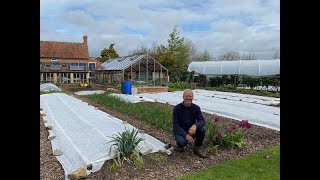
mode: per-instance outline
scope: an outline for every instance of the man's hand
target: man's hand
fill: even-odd
[[[192,137],[188,134],[186,136],[187,141],[191,144],[193,144],[194,141]]]
[[[197,128],[195,124],[191,126],[188,132],[190,136],[194,136]]]

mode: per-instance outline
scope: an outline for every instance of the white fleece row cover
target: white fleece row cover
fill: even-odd
[[[193,71],[199,74],[210,75],[240,75],[263,76],[267,76],[280,74],[280,59],[275,59],[273,60],[249,60],[227,61],[211,61],[195,62],[191,62],[188,67],[188,71],[191,72]]]
[[[139,94],[138,94],[134,96],[126,94],[121,94],[113,93],[109,95],[114,96],[119,98],[127,102],[133,103],[146,102],[156,102],[152,99],[143,97],[144,96],[139,96]]]
[[[112,147],[110,156],[109,154],[109,150],[111,146],[110,140],[113,135],[123,132],[125,129],[132,130],[133,126],[104,112],[97,109],[78,99],[63,93],[54,93],[48,94],[40,95],[40,106],[42,109],[41,113],[46,115],[42,118],[46,121],[45,126],[52,126],[52,130],[49,131],[50,135],[48,137],[51,141],[53,153],[61,151],[62,155],[56,157],[63,167],[65,174],[65,179],[68,179],[68,175],[79,168],[83,167],[86,170],[87,174],[98,171],[102,166],[106,160],[113,159],[115,155],[114,145]],[[146,139],[138,144],[143,154],[153,153],[160,151],[165,151],[165,144],[153,137],[140,131],[138,136]],[[87,170],[87,167],[91,163],[93,167],[92,170]]]
[[[45,91],[43,92],[52,91],[60,91],[62,90],[55,85],[56,84],[50,83],[42,83],[44,84],[40,84],[40,91]]]
[[[102,90],[89,90],[87,91],[83,91],[75,92],[76,95],[85,95],[98,94],[102,94],[106,92]]]
[[[280,103],[280,98],[276,98],[244,94],[223,92],[215,91],[210,91],[197,89],[193,90],[194,96],[193,103],[199,105],[202,111],[208,113],[230,118],[241,121],[242,120],[248,120],[250,123],[261,126],[280,131],[280,108],[278,107],[268,106],[271,104],[276,104]],[[175,92],[147,93],[131,95],[129,96],[137,96],[142,97],[149,98],[161,103],[167,103],[173,105],[183,102],[182,91],[177,91]],[[118,95],[121,96],[128,100],[125,95]]]

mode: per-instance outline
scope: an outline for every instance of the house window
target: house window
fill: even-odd
[[[70,70],[78,70],[78,63],[70,63]]]
[[[79,70],[85,70],[86,68],[86,63],[79,63]]]
[[[96,63],[95,62],[93,63],[88,63],[89,65],[89,70],[92,70],[96,68]]]
[[[86,70],[86,63],[70,63],[70,70]]]
[[[56,61],[52,61],[51,66],[51,70],[60,70],[60,63]]]

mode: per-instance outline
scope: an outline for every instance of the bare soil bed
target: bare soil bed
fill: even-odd
[[[139,169],[134,169],[132,164],[124,164],[117,172],[111,172],[108,168],[112,164],[112,160],[106,161],[102,168],[97,172],[90,174],[87,179],[97,180],[126,179],[175,179],[173,178],[187,173],[196,172],[225,161],[241,157],[260,150],[269,148],[280,143],[280,132],[278,131],[259,126],[254,125],[245,133],[246,141],[246,149],[220,149],[214,154],[208,153],[209,158],[203,159],[193,154],[191,148],[188,148],[186,152],[177,152],[175,151],[169,156],[158,153],[154,153],[143,156],[144,164],[143,168]],[[55,157],[52,154],[51,144],[47,137],[49,135],[45,127],[41,118],[40,119],[40,136],[40,178],[44,180],[53,180],[64,179],[64,172],[62,167]],[[139,129],[143,130],[166,144],[171,143],[175,148],[175,142],[171,132],[163,131],[156,129],[145,123],[140,121],[134,117],[130,117],[113,110],[109,107],[103,106],[91,101],[84,96],[76,96],[73,91],[68,90],[68,88],[64,88],[63,91],[90,104],[111,115],[129,123]],[[221,118],[221,121],[227,125],[236,124],[240,122],[238,121],[227,118]],[[169,106],[171,105],[157,103],[143,102],[159,106]],[[206,113],[203,113],[204,117],[213,116]],[[207,147],[206,143],[203,148]],[[82,89],[77,88],[78,91]]]

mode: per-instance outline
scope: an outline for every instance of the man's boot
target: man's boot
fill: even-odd
[[[181,147],[177,146],[176,149],[176,151],[183,152],[185,152],[187,147],[188,146]]]
[[[203,152],[202,151],[200,148],[202,147],[200,146],[195,146],[194,149],[194,153],[200,157],[203,158],[207,158],[208,156]]]

